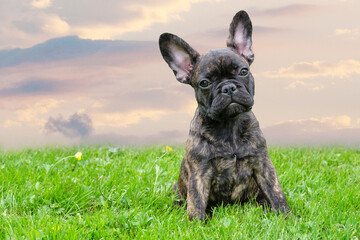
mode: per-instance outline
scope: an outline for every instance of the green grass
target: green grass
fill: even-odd
[[[30,149],[14,151],[0,151],[0,239],[358,239],[360,235],[360,153],[355,149],[337,147],[333,148],[270,148],[270,155],[275,166],[292,212],[295,217],[287,220],[283,216],[272,213],[264,214],[261,208],[252,204],[215,207],[213,216],[206,224],[198,222],[189,222],[184,208],[174,208],[172,204],[174,197],[172,193],[172,185],[177,179],[184,148],[178,147],[171,152],[165,151],[165,146],[141,148],[117,148],[101,146],[103,147],[73,147]],[[84,155],[79,162],[73,157],[56,162],[65,157],[73,155],[80,150]]]

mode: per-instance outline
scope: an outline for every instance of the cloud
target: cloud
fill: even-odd
[[[272,71],[260,74],[269,78],[292,78],[301,79],[317,77],[345,78],[349,77],[352,74],[360,74],[360,62],[355,60],[350,59],[348,60],[344,60],[337,63],[332,63],[324,61],[306,62],[301,62],[292,64],[288,67],[282,68],[276,71]]]
[[[44,31],[43,30],[41,26],[42,23],[43,22],[38,19],[33,19],[29,21],[29,19],[22,19],[20,20],[14,20],[12,23],[13,27],[14,25],[16,29],[25,33],[28,34],[34,35],[35,34],[40,34]]]
[[[264,128],[263,130],[269,144],[301,145],[322,144],[335,144],[356,145],[360,143],[360,126],[358,122],[354,121],[348,115],[319,118],[314,118],[299,120],[292,120],[280,122],[274,125]]]
[[[311,4],[291,4],[293,5],[289,5],[277,8],[268,9],[258,13],[258,14],[268,16],[274,17],[289,16],[295,16],[310,12],[316,12],[321,8],[317,5]]]
[[[130,16],[132,15],[137,17],[131,17],[122,20],[104,23],[87,25],[73,26],[73,32],[83,38],[96,39],[114,39],[125,33],[132,32],[137,32],[141,31],[155,23],[165,23],[171,20],[179,20],[180,16],[179,13],[189,11],[192,4],[202,2],[220,1],[218,0],[196,0],[174,1],[169,1],[144,2],[146,1],[134,3],[134,1],[124,2],[122,7]]]
[[[319,83],[311,82],[307,82],[299,80],[296,80],[288,85],[287,89],[294,89],[299,87],[300,86],[305,87],[313,91],[319,91],[319,90],[324,88],[324,85],[323,85]]]
[[[135,53],[140,53],[144,55],[149,51],[155,49],[155,42],[139,41],[94,41],[86,39],[81,39],[76,36],[68,36],[66,37],[56,38],[48,40],[46,42],[38,44],[30,48],[7,50],[0,51],[0,67],[12,66],[27,62],[49,62],[73,59],[90,56],[101,53],[106,54]]]
[[[39,125],[43,124],[44,120],[42,116],[58,106],[64,101],[61,100],[49,99],[45,99],[38,102],[33,105],[27,104],[22,108],[16,111],[16,112],[18,116],[18,121],[23,122],[31,123]]]
[[[335,31],[335,35],[338,36],[342,36],[346,37],[351,40],[358,40],[358,39],[360,35],[360,29],[358,28],[354,28],[350,29],[348,28],[345,28],[341,29],[336,29]]]
[[[130,89],[119,96],[116,97],[117,105],[116,104],[117,110],[128,112],[134,109],[151,110],[157,110],[180,111],[187,107],[190,103],[195,101],[193,98],[193,91],[190,87],[185,90],[178,88],[179,86],[174,87],[170,85],[163,88],[149,88],[137,86],[136,89]],[[172,80],[177,84],[179,83]]]
[[[65,21],[58,16],[56,15],[47,15],[46,18],[42,27],[43,31],[44,31],[48,33],[56,35],[66,35],[70,33],[71,26]]]
[[[12,0],[5,3],[0,2],[0,22],[2,23],[0,27],[0,48],[7,48],[11,46],[22,47],[28,47],[28,46],[46,39],[68,35],[76,35],[82,38],[97,40],[110,40],[119,39],[123,34],[127,33],[140,32],[148,28],[157,23],[166,23],[173,20],[181,20],[181,13],[189,11],[193,4],[208,2],[214,2],[222,0],[185,0],[181,1],[171,0],[161,0],[153,1],[141,0],[137,1],[127,0],[108,0],[104,2],[95,0],[81,1],[76,1],[64,0],[60,1],[40,0],[24,1],[26,0]]]
[[[51,117],[49,118],[44,127],[44,131],[47,133],[60,133],[67,137],[85,137],[89,135],[93,130],[92,121],[88,115],[83,113],[84,114],[75,113],[68,118],[70,119],[65,119],[62,117],[55,118]]]
[[[336,29],[335,32],[336,35],[357,35],[355,36],[359,35],[360,32],[359,29],[356,28],[352,29],[345,28],[343,29]]]
[[[43,79],[35,80],[29,79],[31,80],[25,80],[19,83],[17,83],[10,87],[6,88],[0,89],[0,98],[3,97],[15,96],[24,95],[43,94],[48,93],[48,94],[60,91],[62,89],[62,85],[60,83],[53,80],[45,80]]]
[[[255,35],[259,35],[272,34],[283,32],[287,30],[287,29],[275,27],[259,26],[255,25],[253,30],[253,34]]]
[[[94,126],[98,127],[100,126],[121,127],[125,127],[139,123],[142,119],[146,119],[154,121],[158,120],[163,116],[167,114],[167,112],[166,111],[158,110],[142,110],[138,109],[133,111],[128,112],[114,113],[99,113],[95,115],[94,114],[93,120],[94,118]]]
[[[65,101],[61,100],[57,100],[49,98],[45,98],[33,104],[26,104],[15,111],[16,115],[16,119],[15,120],[7,119],[4,124],[3,127],[7,128],[12,127],[27,125],[34,126],[42,126],[46,123],[46,118],[44,116],[52,110],[56,108],[62,103]]]
[[[43,8],[48,8],[52,4],[51,0],[34,0],[31,2],[31,6],[33,6],[34,8],[45,9]]]
[[[147,135],[143,136],[129,135],[124,135],[112,133],[95,134],[83,139],[81,143],[90,144],[96,144],[94,145],[102,144],[106,144],[129,145],[146,145],[165,144],[169,145],[170,144],[174,144],[185,143],[187,135],[187,131],[181,132],[183,131],[174,130],[172,131],[162,131],[155,134]]]
[[[4,32],[13,38],[23,38],[30,35],[33,39],[40,37],[59,36],[66,33],[81,36],[79,37],[90,39],[117,39],[125,33],[141,31],[156,23],[165,23],[174,20],[181,20],[180,13],[189,11],[193,4],[204,2],[214,2],[222,0],[185,0],[181,1],[171,0],[163,0],[151,1],[141,0],[137,1],[123,0],[120,2],[116,0],[108,0],[104,2],[94,0],[82,1],[73,1],[65,0],[61,1],[39,0],[34,0],[29,3],[19,0],[13,0],[14,3],[11,9],[12,14],[7,16],[6,22],[2,21]],[[18,28],[15,36],[10,35],[14,28],[13,21],[20,22],[28,26],[37,27],[43,30],[40,34],[32,34],[28,31],[24,31],[27,35],[23,34],[24,27]],[[0,9],[0,20],[2,20],[1,15],[2,11]],[[19,8],[20,4],[24,7]]]
[[[23,126],[22,125],[20,122],[11,120],[6,120],[3,125],[4,128],[17,127]]]
[[[42,12],[33,12],[33,13],[19,17],[15,19],[11,22],[11,28],[15,27],[17,31],[19,31],[28,34],[29,37],[33,37],[37,35],[41,35],[46,34],[50,36],[60,36],[67,35],[71,34],[71,26],[62,18],[55,14],[50,14]]]
[[[226,39],[229,33],[228,27],[229,26],[225,25],[221,28],[213,29],[207,29],[203,31],[198,31],[188,35],[183,38],[186,40],[191,40],[198,43],[202,43],[198,46],[195,48],[200,51],[209,51],[208,47],[212,48],[214,46],[218,47],[225,46]],[[277,34],[283,32],[287,31],[287,29],[283,28],[271,27],[254,25],[253,30],[254,38],[261,37],[265,35]],[[208,43],[212,46],[207,46]]]
[[[292,125],[296,125],[298,126],[300,130],[308,132],[318,132],[337,129],[348,128],[355,127],[352,125],[352,121],[350,117],[346,115],[341,116],[327,117],[326,117],[318,119],[319,118],[314,118],[299,120],[291,120],[280,122],[274,125],[285,125],[289,124]]]

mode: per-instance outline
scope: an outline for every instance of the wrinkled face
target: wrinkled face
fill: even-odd
[[[254,60],[254,54],[252,50],[252,24],[248,14],[244,11],[239,11],[233,18],[229,28],[229,35],[226,42],[227,48],[221,49],[213,50],[203,55],[201,55],[187,43],[179,37],[170,33],[164,33],[160,35],[159,42],[160,51],[164,59],[172,70],[177,80],[182,83],[189,84],[194,88],[200,114],[211,119],[219,121],[227,121],[245,112],[250,111],[253,105],[254,87],[254,80],[248,68]]]
[[[221,49],[213,50],[201,56],[195,67],[191,80],[190,85],[194,88],[199,107],[200,113],[206,115],[215,120],[221,121],[225,121],[238,115],[245,112],[250,111],[254,103],[253,97],[254,95],[254,80],[250,72],[248,62],[241,56],[229,48]]]

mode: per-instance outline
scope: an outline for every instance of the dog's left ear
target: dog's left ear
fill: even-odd
[[[191,75],[193,71],[192,71],[199,56],[199,53],[195,50],[187,43],[184,40],[177,36],[169,33],[163,33],[159,39],[159,45],[161,53],[164,59],[168,64],[173,71],[175,75],[177,80],[182,83],[189,84],[190,82]]]
[[[229,32],[229,36],[227,42],[227,46],[234,49],[242,56],[246,59],[250,66],[254,59],[254,54],[252,50],[252,24],[250,19],[248,15],[245,11],[240,11],[234,16],[230,25]]]

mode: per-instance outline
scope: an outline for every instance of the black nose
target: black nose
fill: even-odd
[[[221,89],[222,94],[226,95],[230,95],[229,96],[236,92],[237,90],[237,88],[235,84],[231,83],[229,84],[224,85]]]

